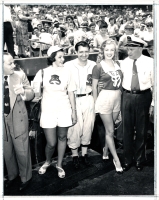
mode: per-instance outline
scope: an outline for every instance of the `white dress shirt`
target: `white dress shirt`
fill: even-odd
[[[142,55],[137,59],[136,64],[137,70],[140,87],[140,90],[143,91],[150,88],[151,90],[154,84],[153,67],[153,59],[147,56]],[[130,91],[131,89],[131,82],[132,78],[133,64],[134,60],[127,57],[126,59],[122,60],[120,60],[120,64],[123,75],[123,82],[122,84],[123,88]]]
[[[4,22],[12,22],[11,13],[10,8],[9,7],[4,5]]]

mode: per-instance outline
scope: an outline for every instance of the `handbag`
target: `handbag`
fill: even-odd
[[[41,162],[45,160],[45,147],[46,143],[45,140],[45,136],[44,136],[42,128],[40,126],[41,107],[41,102],[42,98],[41,98],[36,102],[30,102],[29,105],[28,111],[29,127],[29,131],[30,145],[32,162],[33,166],[34,164],[38,164]],[[41,97],[43,93],[43,77],[44,73],[42,68],[41,73],[42,77],[41,92]]]
[[[33,121],[34,122],[39,122],[41,114],[41,102],[42,98],[41,98],[36,102],[32,102],[31,108],[29,112],[29,120]],[[43,93],[43,75],[44,73],[42,68],[41,73],[42,77],[41,92],[41,97]]]

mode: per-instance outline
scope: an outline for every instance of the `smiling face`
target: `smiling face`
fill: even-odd
[[[10,55],[4,55],[4,65],[3,63],[4,71],[4,75],[10,75],[14,73],[15,64],[14,63],[13,57]]]
[[[90,29],[90,31],[94,32],[95,30],[95,26],[91,26]]]
[[[107,33],[107,28],[102,28],[98,31],[100,31],[101,35],[103,35]]]
[[[69,29],[74,29],[74,25],[71,21],[69,24]]]
[[[104,55],[105,59],[109,59],[110,60],[111,58],[112,60],[115,54],[116,48],[115,49],[115,44],[111,43],[112,44],[106,44],[105,48],[104,49]]]
[[[60,51],[59,50],[56,54],[55,58],[55,62],[56,66],[61,67],[63,67],[64,59],[64,52]]]
[[[83,62],[87,61],[87,60],[89,56],[89,48],[87,47],[79,46],[78,49],[77,53],[79,61]]]

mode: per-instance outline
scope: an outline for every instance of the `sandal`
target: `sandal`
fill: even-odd
[[[56,163],[56,167],[58,171],[58,174],[59,178],[64,178],[65,176],[65,172],[62,168],[57,166],[57,165]],[[59,170],[60,170],[60,171],[59,172]]]
[[[102,156],[103,160],[108,160],[109,158],[108,154],[107,156],[105,156],[103,154],[103,158]],[[105,147],[103,147],[103,152],[104,154]]]
[[[41,167],[38,172],[40,174],[44,174],[49,166],[51,165],[51,163],[49,164],[44,163]]]

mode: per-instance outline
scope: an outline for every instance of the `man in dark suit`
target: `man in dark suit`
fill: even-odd
[[[30,150],[29,144],[28,125],[28,116],[24,101],[28,101],[34,98],[34,93],[24,72],[22,71],[14,71],[15,67],[13,57],[9,53],[4,53],[4,61],[3,65],[4,71],[4,122],[3,130],[4,130],[3,136],[4,140],[4,157],[7,169],[8,175],[8,179],[5,184],[5,187],[10,187],[14,182],[19,174],[21,179],[21,184],[19,189],[22,190],[29,184],[32,176],[32,168]]]

